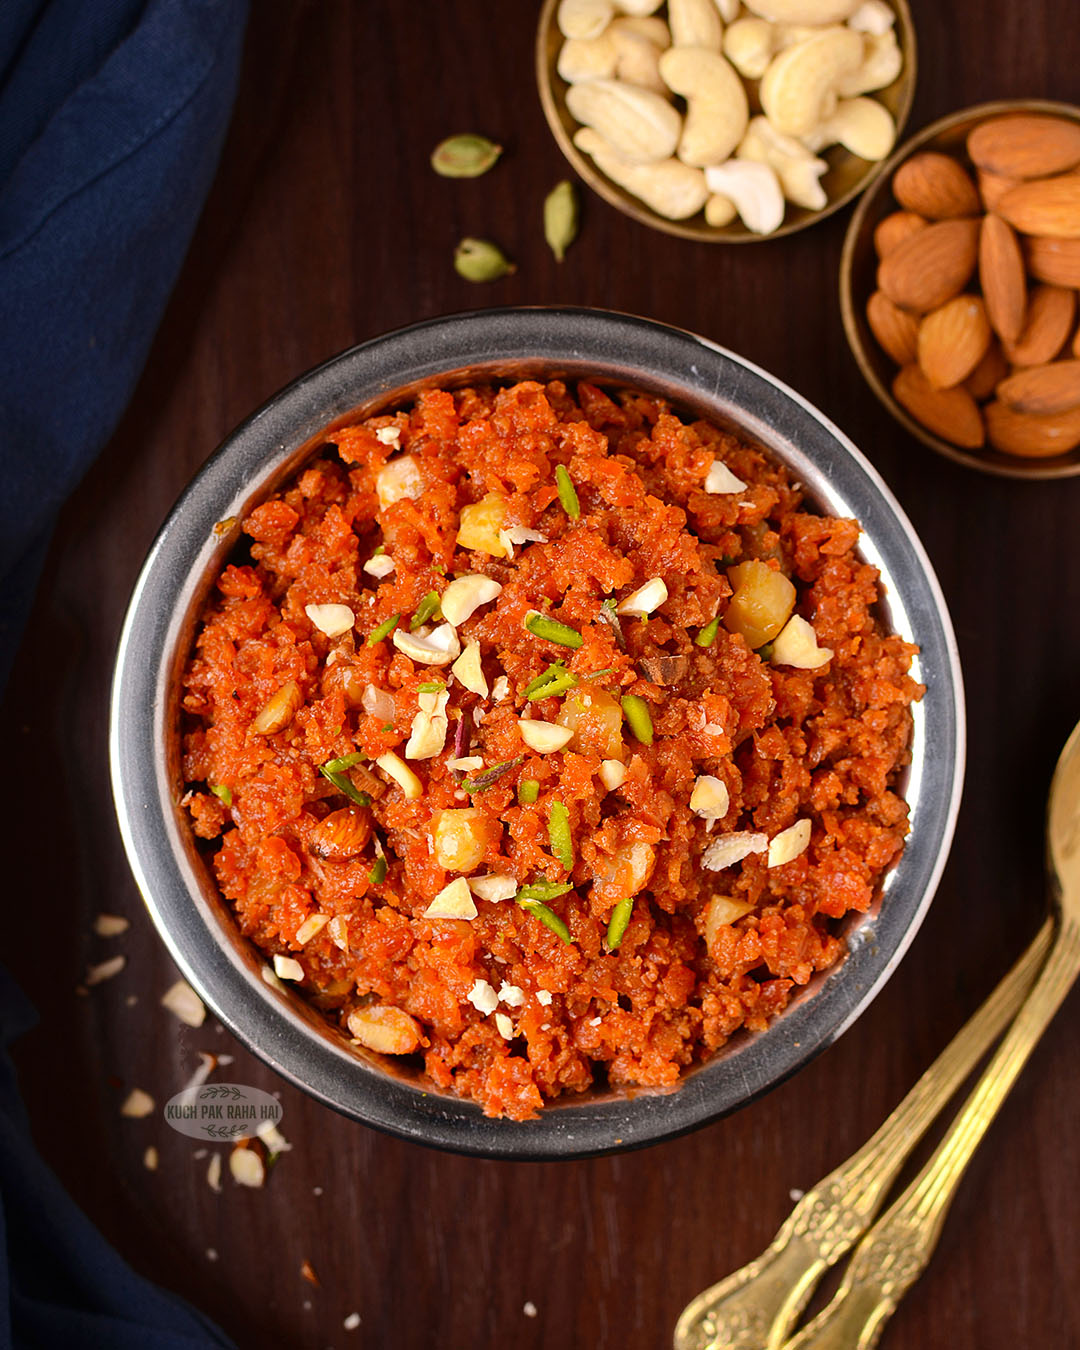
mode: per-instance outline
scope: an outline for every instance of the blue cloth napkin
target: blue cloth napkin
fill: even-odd
[[[58,510],[113,432],[133,391],[213,177],[235,93],[247,0],[0,0],[0,469],[0,687],[6,679]],[[188,1350],[231,1343],[196,1310],[137,1276],[82,1215],[34,1150],[6,1046],[32,1023],[33,1013],[11,978],[0,970],[0,1254],[0,1347]]]

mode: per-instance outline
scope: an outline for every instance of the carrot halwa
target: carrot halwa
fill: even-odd
[[[883,873],[903,851],[908,812],[894,785],[909,757],[910,703],[923,692],[908,673],[914,648],[880,627],[877,572],[857,556],[858,523],[804,510],[800,487],[760,449],[702,421],[686,424],[653,396],[554,382],[421,393],[413,407],[327,432],[320,456],[243,520],[246,548],[219,575],[183,677],[185,803],[243,931],[349,1037],[372,1050],[420,1057],[433,1084],[479,1101],[487,1114],[527,1119],[547,1100],[594,1084],[666,1085],[742,1027],[761,1029],[844,950],[836,921],[870,906]]]

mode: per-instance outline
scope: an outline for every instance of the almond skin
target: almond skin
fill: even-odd
[[[994,447],[1006,453],[1033,458],[1050,457],[1065,453],[1080,444],[1080,409],[1073,409],[1067,412],[1040,416],[1018,412],[1002,402],[996,401],[986,405],[984,410],[988,440]]]
[[[997,205],[997,213],[1021,233],[1047,238],[1068,239],[1080,239],[1080,174],[1067,174],[1060,177],[1033,180],[1021,183],[1003,195]]]
[[[926,429],[955,445],[966,448],[978,448],[984,444],[985,430],[979,410],[970,394],[963,388],[936,390],[930,385],[921,369],[916,365],[910,365],[899,371],[893,382],[893,393],[898,402]]]
[[[948,389],[963,382],[978,365],[990,345],[992,335],[983,301],[980,297],[965,294],[957,296],[926,316],[918,329],[918,363],[931,386],[936,390]]]
[[[1006,342],[1015,343],[1023,328],[1027,307],[1027,289],[1023,257],[1016,236],[1008,224],[992,212],[982,222],[979,245],[979,276],[989,321],[996,333]]]
[[[1010,367],[998,340],[992,340],[981,361],[965,382],[964,386],[976,400],[981,402],[991,396],[999,383],[1009,375]]]
[[[1037,366],[1052,361],[1065,343],[1071,330],[1075,309],[1075,292],[1059,286],[1039,285],[1031,293],[1025,325],[1016,344],[1005,344],[1005,354],[1014,366]]]
[[[971,277],[976,264],[979,223],[971,218],[935,222],[906,239],[883,259],[878,270],[878,286],[896,305],[919,313],[934,309],[960,292]]]
[[[1080,288],[1080,240],[1068,239],[1032,238],[1024,242],[1024,253],[1029,274],[1038,281],[1060,286]]]
[[[903,366],[915,361],[917,350],[918,320],[909,312],[901,309],[881,291],[875,291],[867,302],[867,321],[878,343],[896,364]]]
[[[371,836],[370,818],[366,812],[353,807],[347,807],[328,814],[312,831],[310,842],[311,849],[318,857],[333,861],[343,861],[361,852]]]
[[[983,123],[969,134],[967,144],[969,156],[979,169],[1004,176],[1023,179],[1062,173],[1080,163],[1080,125],[1058,117],[1019,114],[999,117]]]
[[[874,247],[880,260],[911,235],[925,228],[928,222],[921,215],[908,211],[897,211],[883,218],[874,230]]]
[[[1004,379],[997,387],[998,398],[1017,412],[1045,415],[1061,413],[1080,406],[1080,360],[1073,359],[1026,368]]]
[[[949,156],[934,152],[922,152],[907,160],[895,173],[892,184],[893,195],[902,207],[930,219],[944,219],[978,214],[980,202],[974,183],[957,161]]]
[[[998,203],[1003,195],[1017,185],[1022,180],[980,170],[978,174],[978,185],[981,198],[987,210],[995,210]]]

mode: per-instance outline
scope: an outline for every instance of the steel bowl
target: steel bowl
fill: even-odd
[[[563,38],[556,21],[559,0],[545,0],[539,19],[535,48],[535,74],[542,108],[550,130],[566,160],[583,181],[612,206],[645,225],[682,238],[715,243],[748,243],[772,240],[804,229],[839,211],[878,177],[884,161],[868,162],[836,144],[821,153],[830,166],[821,181],[828,199],[824,207],[817,211],[788,202],[782,225],[766,236],[750,231],[737,219],[723,228],[707,224],[703,211],[686,220],[672,220],[662,216],[599,170],[590,156],[581,152],[572,141],[579,126],[566,107],[567,84],[558,73],[557,62]],[[881,102],[895,119],[898,139],[910,114],[917,78],[917,49],[915,29],[907,0],[889,0],[896,12],[896,34],[903,57],[902,71],[890,85],[869,95]],[[750,90],[751,115],[759,111],[756,89],[756,80]]]
[[[1080,107],[1058,102],[1016,99],[988,103],[963,109],[927,125],[897,149],[882,168],[881,176],[860,201],[847,228],[840,264],[840,302],[845,333],[859,369],[881,403],[908,432],[934,451],[962,465],[995,475],[1019,479],[1055,479],[1080,474],[1080,446],[1053,458],[1026,458],[1001,452],[988,445],[976,451],[956,446],[922,426],[894,398],[890,388],[898,367],[876,342],[866,319],[866,303],[875,289],[878,262],[873,241],[874,230],[881,220],[899,207],[892,196],[891,183],[896,170],[915,153],[930,150],[955,156],[966,165],[966,138],[973,129],[986,120],[1008,114],[1038,113],[1062,117],[1080,124]]]
[[[534,1160],[579,1157],[637,1147],[684,1132],[749,1103],[802,1066],[849,1027],[892,973],[923,919],[944,866],[959,803],[964,763],[963,693],[957,651],[946,606],[929,561],[901,508],[871,465],[845,436],[800,396],[764,371],[701,337],[641,319],[604,311],[569,309],[494,309],[434,320],[358,345],[297,379],[230,435],[182,495],[150,551],[134,591],[120,641],[112,694],[110,748],[114,795],[130,864],[156,926],[186,978],[230,1031],[289,1081],[348,1116],[410,1140],[470,1154]],[[521,1123],[485,1118],[478,1105],[438,1091],[420,1072],[355,1048],[298,994],[267,983],[264,957],[242,938],[181,809],[179,678],[205,597],[238,536],[237,520],[286,480],[321,446],[327,425],[390,410],[428,386],[558,375],[654,392],[684,411],[743,432],[787,465],[821,510],[862,522],[861,553],[882,572],[884,624],[921,648],[913,673],[928,689],[914,709],[912,760],[903,788],[912,813],[910,841],[870,913],[846,920],[847,956],[812,981],[767,1032],[740,1034],[669,1090],[597,1091],[553,1103],[537,1120]]]

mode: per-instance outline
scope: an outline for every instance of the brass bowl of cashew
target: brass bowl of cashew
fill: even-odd
[[[907,0],[617,0],[544,0],[536,41],[536,76],[544,113],[557,143],[573,169],[603,199],[640,222],[678,237],[717,243],[757,242],[800,231],[837,211],[873,182],[906,123],[914,94],[917,58],[915,33]]]

